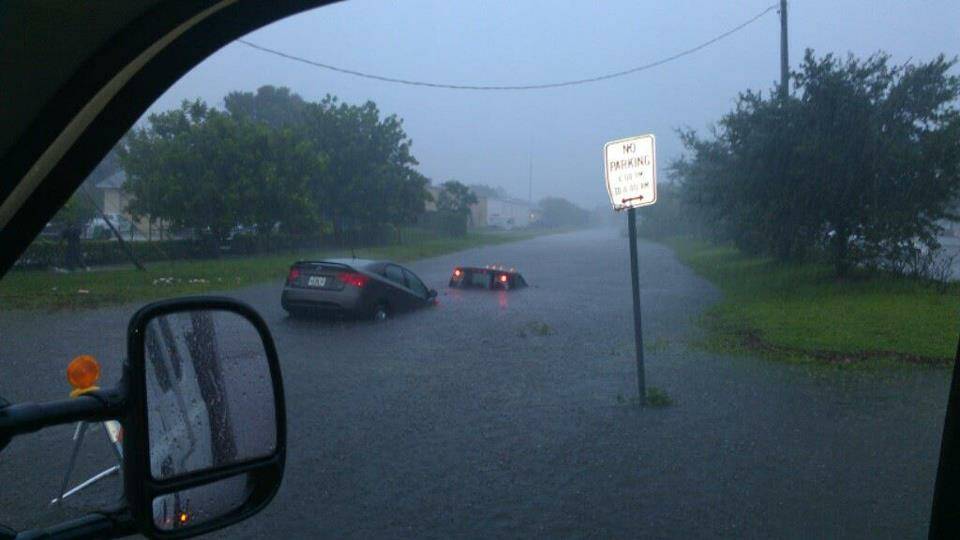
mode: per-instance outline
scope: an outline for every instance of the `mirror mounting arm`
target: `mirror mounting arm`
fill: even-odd
[[[124,401],[122,386],[111,390],[90,392],[76,398],[40,403],[29,402],[5,406],[0,411],[0,440],[8,439],[18,435],[34,432],[46,427],[80,421],[98,421],[116,418],[121,415]]]

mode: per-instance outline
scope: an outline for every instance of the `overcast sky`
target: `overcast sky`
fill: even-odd
[[[605,141],[648,132],[656,134],[660,179],[665,181],[666,165],[683,151],[674,130],[686,126],[702,131],[731,107],[739,90],[771,88],[779,76],[779,19],[775,10],[739,32],[692,55],[637,74],[598,83],[560,89],[503,92],[447,90],[405,86],[369,80],[317,69],[235,43],[226,46],[184,77],[155,104],[151,112],[176,107],[182,99],[200,98],[218,106],[230,90],[252,91],[265,84],[289,87],[310,101],[331,93],[352,104],[373,99],[383,113],[402,116],[422,172],[436,182],[450,179],[501,186],[517,197],[527,198],[529,159],[533,160],[533,199],[558,194],[588,207],[607,202],[601,167],[601,148]],[[585,78],[641,65],[693,47],[749,19],[774,2],[770,0],[574,1],[352,0],[297,15],[250,34],[246,40],[332,65],[399,78],[472,85],[519,85]],[[894,61],[927,60],[942,52],[951,57],[960,53],[960,0],[793,0],[789,7],[790,65],[795,69],[806,47],[818,52],[866,55],[881,49],[893,54]]]

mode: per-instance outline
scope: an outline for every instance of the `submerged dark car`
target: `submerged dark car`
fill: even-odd
[[[525,287],[527,283],[521,274],[513,268],[508,269],[500,266],[489,266],[485,267],[458,267],[454,269],[449,282],[449,288],[473,288],[493,290],[508,290]]]
[[[428,288],[412,271],[392,262],[360,259],[332,259],[320,261],[298,261],[291,266],[281,298],[282,307],[292,316],[312,314],[346,315],[384,320],[394,314],[435,304],[436,291]]]

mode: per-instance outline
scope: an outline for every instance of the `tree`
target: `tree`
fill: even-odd
[[[207,107],[202,101],[183,102],[180,109],[150,115],[148,126],[133,130],[124,140],[119,151],[128,178],[124,188],[133,195],[129,210],[133,215],[165,220],[177,228],[189,228],[218,242],[223,242],[238,225],[253,226],[260,234],[269,234],[278,223],[290,230],[309,222],[317,213],[307,190],[313,175],[323,170],[323,159],[309,141],[300,137],[291,129],[272,129],[268,125]]]
[[[478,203],[476,195],[464,184],[456,180],[450,180],[443,183],[439,192],[437,203],[438,210],[468,216],[470,212],[470,205]]]
[[[588,225],[590,218],[590,213],[586,210],[563,198],[559,197],[549,197],[541,200],[539,204],[542,214],[542,221],[543,225],[549,227],[576,227]]]
[[[403,121],[394,114],[381,119],[378,107],[371,101],[358,106],[342,103],[333,96],[326,96],[320,103],[310,103],[306,112],[305,133],[327,157],[327,173],[323,181],[316,184],[314,196],[320,202],[322,215],[330,221],[337,236],[346,228],[373,227],[388,223],[398,224],[410,221],[412,216],[423,212],[425,202],[429,196],[425,188],[426,182],[412,167],[419,164],[411,153],[412,142],[403,130]]]
[[[469,188],[476,196],[481,197],[505,199],[509,198],[509,195],[503,187],[498,186],[494,187],[483,184],[470,184]]]
[[[74,194],[52,219],[51,223],[60,228],[60,235],[61,241],[66,243],[66,248],[63,252],[62,264],[67,269],[72,270],[83,266],[83,259],[80,241],[85,227],[95,215],[96,211],[90,201],[86,199],[84,194],[78,192]],[[82,185],[79,189],[86,189]]]
[[[247,166],[249,173],[238,177],[239,203],[248,211],[237,219],[241,225],[253,227],[260,236],[270,236],[276,227],[287,233],[304,233],[317,226],[320,221],[317,202],[311,196],[311,185],[324,174],[326,158],[309,139],[305,138],[297,128],[285,127],[272,129],[267,124],[259,123],[248,125],[241,120],[238,127],[244,136],[240,146],[247,149],[249,162]]]
[[[265,189],[271,192],[274,204],[280,204],[279,199],[297,198],[288,202],[295,206],[279,224],[285,232],[301,233],[312,227],[317,227],[321,221],[320,202],[323,198],[324,191],[331,181],[326,174],[327,153],[319,147],[318,141],[312,139],[308,129],[310,104],[288,88],[264,85],[255,92],[232,92],[224,98],[225,109],[233,118],[258,126],[268,154],[261,156],[261,162],[274,164],[267,170],[262,186],[250,186],[253,193]],[[276,189],[281,176],[292,174],[304,183],[289,195],[278,193]]]
[[[426,202],[431,195],[425,188],[430,184],[430,180],[415,170],[406,168],[395,182],[390,184],[386,195],[389,201],[384,218],[389,222],[398,225],[410,224],[415,222],[424,211]]]
[[[657,203],[637,211],[638,224],[637,229],[639,234],[648,238],[661,239],[673,236],[683,236],[696,235],[702,232],[698,227],[698,223],[689,219],[693,206],[684,199],[683,194],[679,186],[670,182],[663,182],[657,185]],[[591,221],[604,222],[615,215],[610,211],[609,205],[597,209]]]
[[[960,114],[954,105],[960,94],[960,78],[947,74],[954,63],[941,56],[929,63],[890,67],[887,54],[878,54],[862,61],[849,57],[843,62],[829,55],[817,60],[808,49],[801,70],[795,76],[803,111],[802,122],[806,132],[803,149],[805,157],[811,160],[805,170],[823,183],[818,214],[824,229],[833,233],[827,241],[838,275],[844,275],[856,262],[880,263],[903,256],[902,249],[911,250],[915,240],[932,249],[938,248],[939,220],[954,217],[952,209],[960,189]]]
[[[51,223],[63,228],[72,227],[82,229],[86,227],[88,223],[96,217],[97,211],[85,194],[78,191],[71,196],[66,203],[57,213],[52,219]],[[86,189],[84,185],[78,189]]]
[[[710,138],[699,138],[692,131],[680,132],[686,148],[692,154],[674,162],[670,170],[681,180],[684,200],[700,209],[695,214],[710,222],[712,234],[749,252],[774,256],[782,260],[800,260],[822,251],[834,265],[837,276],[844,276],[856,265],[890,266],[921,251],[937,249],[938,221],[951,218],[960,190],[960,116],[955,105],[960,93],[960,78],[948,74],[954,63],[941,56],[927,63],[891,66],[887,54],[876,54],[862,61],[851,56],[842,61],[830,54],[818,59],[808,50],[799,71],[792,74],[797,94],[782,99],[773,89],[767,96],[749,91],[740,95],[734,111],[724,116]]]
[[[224,99],[225,110],[232,116],[238,119],[242,118],[256,122],[264,123],[273,128],[299,126],[305,124],[305,114],[309,104],[303,98],[286,87],[277,87],[270,85],[265,85],[257,89],[256,93],[246,92],[231,92]]]
[[[202,101],[184,102],[179,109],[151,115],[146,126],[133,130],[124,140],[119,153],[128,174],[127,190],[134,196],[129,209],[135,216],[162,219],[175,227],[192,229],[221,242],[238,226],[251,226],[260,236],[268,236],[277,229],[290,234],[320,229],[328,222],[339,240],[344,229],[375,229],[386,224],[398,225],[411,222],[424,210],[427,180],[413,169],[417,162],[410,150],[412,143],[402,128],[403,121],[394,115],[383,117],[373,102],[357,106],[345,104],[330,95],[317,103],[307,102],[287,89],[266,86],[253,93],[231,93],[226,99],[226,110],[211,109]]]

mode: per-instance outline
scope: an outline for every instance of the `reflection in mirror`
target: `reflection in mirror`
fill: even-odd
[[[252,493],[248,474],[241,474],[236,476],[200,486],[156,497],[153,501],[153,517],[155,526],[161,530],[179,529],[199,525],[205,522],[224,516],[241,507]]]
[[[152,476],[156,479],[164,479],[270,455],[275,451],[277,434],[272,383],[267,356],[259,333],[251,322],[236,313],[219,310],[204,310],[173,313],[157,317],[146,324],[144,336],[149,443]]]

